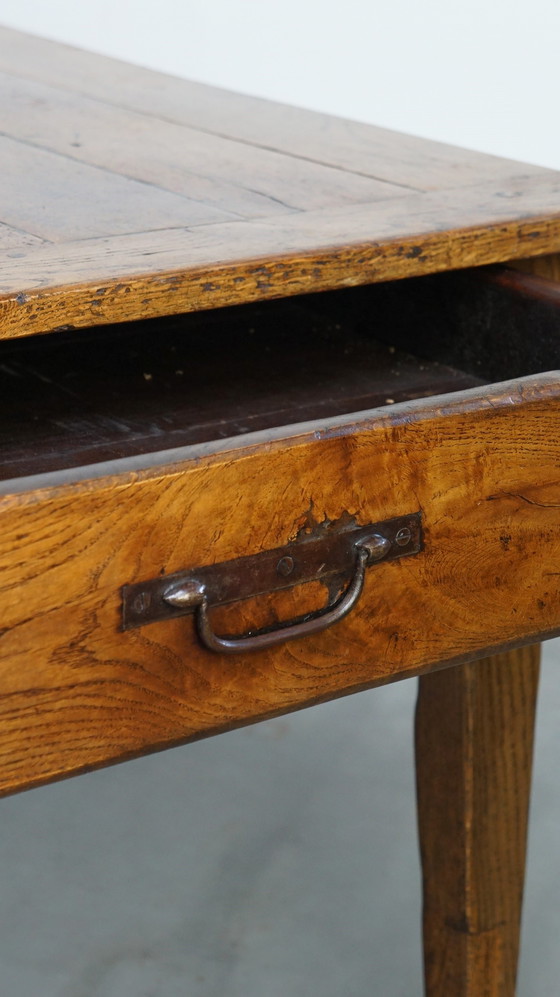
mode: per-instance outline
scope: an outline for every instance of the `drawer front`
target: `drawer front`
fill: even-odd
[[[295,427],[212,448],[188,448],[171,462],[163,454],[140,472],[127,460],[118,474],[39,486],[42,481],[6,485],[0,503],[0,584],[3,596],[0,629],[0,785],[4,792],[240,725],[343,694],[553,634],[560,629],[560,378],[550,374],[387,407],[352,417]],[[361,598],[348,616],[325,631],[251,653],[217,654],[200,645],[190,616],[122,629],[122,589],[157,577],[281,547],[317,524],[344,519],[364,525],[419,512],[422,518],[424,549],[413,557],[383,561],[368,568]],[[241,633],[309,612],[325,604],[324,585],[313,582],[211,610],[213,627],[219,633]]]

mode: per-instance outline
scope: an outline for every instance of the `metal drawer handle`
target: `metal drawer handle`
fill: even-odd
[[[377,560],[383,555],[390,544],[384,537],[375,536],[356,544],[357,555],[354,574],[347,588],[335,603],[298,621],[288,621],[277,626],[251,635],[235,637],[222,637],[214,633],[208,617],[208,603],[203,585],[195,581],[174,585],[163,596],[166,602],[175,607],[195,609],[196,628],[201,642],[211,651],[231,653],[260,650],[283,642],[317,633],[343,619],[357,603],[363,588],[366,567],[370,559]]]
[[[417,513],[360,526],[347,512],[338,521],[328,521],[304,527],[297,538],[280,547],[226,561],[199,566],[124,586],[122,628],[128,630],[193,614],[199,641],[208,649],[216,652],[234,653],[261,649],[318,632],[343,619],[355,605],[362,591],[366,566],[382,560],[389,561],[418,554],[422,548],[421,514]],[[265,628],[234,636],[217,636],[210,621],[212,608],[238,602],[315,581],[328,586],[330,597],[326,608]]]

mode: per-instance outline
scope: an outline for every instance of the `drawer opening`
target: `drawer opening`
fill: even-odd
[[[335,293],[329,306],[332,313],[344,315],[356,331],[363,334],[368,330],[382,342],[388,342],[419,357],[434,360],[480,377],[484,382],[503,381],[558,369],[560,365],[560,283],[507,266],[490,266],[368,286]]]
[[[491,267],[173,317],[0,342],[0,481],[157,452],[370,409],[560,367],[560,289],[552,282],[505,268]]]
[[[434,394],[460,390],[481,383],[479,378],[433,361],[422,360],[373,338],[367,330],[356,332],[349,321],[316,310],[313,300],[300,303],[291,300],[115,326],[32,337],[0,344],[0,480],[4,480],[233,437],[255,431],[346,414]]]

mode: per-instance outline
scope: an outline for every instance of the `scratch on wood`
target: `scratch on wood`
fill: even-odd
[[[560,503],[546,503],[538,502],[519,493],[507,492],[495,494],[487,497],[487,501],[493,501],[507,497],[519,499],[531,505],[546,509],[548,508],[552,509],[556,508],[560,508]]]

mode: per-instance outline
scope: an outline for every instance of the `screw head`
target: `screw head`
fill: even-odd
[[[406,546],[410,542],[412,538],[412,534],[410,528],[406,527],[400,529],[397,533],[395,537],[395,541],[400,547]]]
[[[149,607],[151,602],[151,598],[149,592],[142,592],[136,596],[133,602],[133,608],[136,614],[140,615],[144,613]]]
[[[277,565],[277,573],[284,577],[286,577],[291,574],[295,566],[295,563],[293,558],[289,556],[283,556],[279,561]]]

